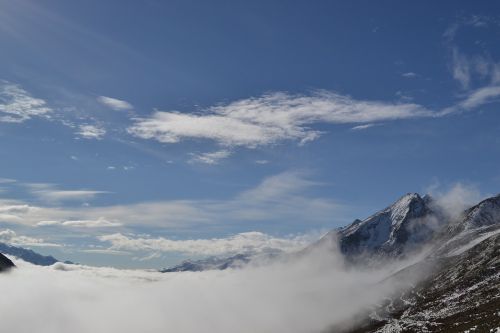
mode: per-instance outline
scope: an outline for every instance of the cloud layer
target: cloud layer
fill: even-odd
[[[165,274],[143,271],[132,271],[74,265],[57,264],[49,267],[38,267],[15,260],[18,268],[7,274],[0,275],[3,296],[0,300],[0,311],[2,315],[2,328],[8,332],[47,332],[101,333],[158,332],[167,331],[187,333],[205,331],[225,333],[234,332],[284,332],[297,333],[322,331],[332,324],[350,319],[363,308],[381,299],[395,287],[377,283],[389,274],[384,268],[368,271],[345,270],[342,261],[333,251],[321,251],[308,257],[268,265],[237,270],[217,271],[194,273],[171,273]]]
[[[167,112],[157,111],[151,117],[136,119],[136,123],[127,130],[134,136],[146,139],[153,139],[165,143],[175,143],[185,139],[209,139],[226,146],[239,146],[254,147],[276,143],[285,140],[296,140],[303,144],[316,138],[322,133],[309,127],[315,124],[322,123],[336,124],[353,123],[363,124],[371,122],[433,116],[432,112],[417,104],[356,100],[350,97],[327,91],[320,91],[310,95],[293,95],[285,93],[273,93],[259,97],[240,100],[224,105],[215,106],[198,114],[190,114],[175,112]]]
[[[302,223],[306,221],[312,224],[322,221],[329,221],[342,207],[330,199],[308,194],[313,188],[322,184],[312,181],[303,173],[289,171],[266,178],[256,186],[225,200],[176,200],[149,202],[120,205],[73,207],[56,205],[57,203],[72,200],[86,200],[104,192],[89,190],[60,190],[49,184],[32,184],[29,188],[36,197],[49,205],[38,205],[17,200],[0,200],[0,222],[17,223],[34,226],[53,227],[84,227],[105,228],[122,226],[153,226],[167,229],[182,228],[205,225],[225,225],[241,223],[248,221],[265,221],[269,223],[286,220],[290,223]]]
[[[144,251],[155,253],[160,252],[178,252],[191,255],[211,256],[228,255],[244,253],[256,254],[269,251],[284,251],[288,252],[302,249],[313,241],[318,239],[318,235],[305,235],[281,238],[275,237],[259,232],[247,232],[224,238],[201,239],[185,240],[174,240],[161,237],[157,238],[133,237],[118,233],[109,235],[99,236],[99,240],[112,244],[108,250],[129,251],[133,252]]]
[[[4,229],[0,231],[0,242],[5,243],[16,246],[38,247],[58,247],[62,245],[47,242],[40,238],[36,238],[20,235],[19,235],[14,231],[10,229]]]

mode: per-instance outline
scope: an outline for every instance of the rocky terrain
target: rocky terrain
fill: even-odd
[[[500,332],[500,195],[485,200],[465,211],[458,219],[446,220],[420,248],[428,247],[424,259],[398,272],[382,283],[402,286],[391,297],[369,309],[348,323],[330,328],[328,332],[348,332],[352,333],[371,332]],[[376,246],[368,248],[375,253],[381,250],[391,249],[390,253],[403,254],[408,238],[399,239],[393,236],[398,225],[404,225],[405,217],[411,215],[421,218],[422,206],[417,206],[419,211],[411,214],[411,209],[405,209],[402,215],[395,214],[402,223],[393,223],[390,231],[386,232]],[[338,230],[340,238],[346,230],[355,229],[354,233],[363,231],[353,225],[360,224],[357,220],[351,226]],[[386,209],[385,214],[393,213],[393,209]],[[364,251],[365,256],[370,256],[370,251]],[[380,218],[370,220],[375,224]],[[366,242],[354,242],[354,244],[366,244]],[[426,210],[426,215],[435,213]],[[390,248],[394,243],[399,246]],[[360,253],[355,246],[355,253]]]

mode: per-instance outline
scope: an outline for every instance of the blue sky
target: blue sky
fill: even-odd
[[[498,112],[500,93],[500,7],[489,1],[462,2],[282,1],[106,1],[0,1],[0,240],[87,264],[158,268],[177,262],[183,258],[276,248],[287,250],[299,248],[326,230],[363,218],[408,192],[441,193],[457,187],[482,196],[497,193],[500,185],[500,117]]]

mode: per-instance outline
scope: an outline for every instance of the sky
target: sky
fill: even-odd
[[[189,258],[276,249],[286,251],[299,249],[329,230],[366,217],[409,192],[438,194],[454,189],[467,189],[478,197],[496,194],[500,185],[500,112],[500,5],[490,1],[377,1],[100,1],[70,2],[59,0],[0,2],[0,241],[85,264],[138,268],[161,268]]]

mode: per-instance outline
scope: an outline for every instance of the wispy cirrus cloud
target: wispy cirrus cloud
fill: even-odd
[[[44,183],[28,183],[24,185],[32,195],[45,202],[52,203],[58,203],[68,201],[80,201],[89,200],[95,198],[97,195],[110,193],[106,191],[88,190],[63,190],[59,189],[56,185],[52,184]]]
[[[16,181],[15,179],[7,178],[0,178],[0,184],[8,184],[15,183]]]
[[[471,71],[469,62],[465,55],[459,52],[459,50],[455,47],[453,47],[452,52],[452,74],[454,79],[458,81],[461,85],[463,89],[468,89],[470,84],[471,78]]]
[[[99,96],[97,99],[98,102],[106,106],[107,107],[117,111],[124,110],[129,110],[133,109],[133,107],[129,102],[122,100],[110,97],[104,96]]]
[[[449,51],[450,61],[449,67],[453,77],[460,85],[463,90],[478,89],[478,85],[483,88],[498,86],[500,83],[500,62],[494,60],[490,53],[476,46],[469,48],[476,51],[467,53],[463,52],[463,48],[459,47],[459,44],[462,30],[469,29],[471,33],[481,32],[485,29],[491,29],[498,33],[498,24],[489,24],[494,21],[490,17],[484,16],[473,15],[468,17],[464,17],[448,27],[444,34],[445,43]]]
[[[404,72],[406,73],[402,73],[401,76],[405,78],[409,78],[410,79],[415,78],[419,76],[417,73],[413,72]]]
[[[81,228],[110,228],[123,226],[123,224],[118,222],[109,221],[103,217],[100,217],[96,219],[79,220],[75,220],[55,221],[56,220],[41,221],[36,224],[38,226],[56,226],[60,225],[61,226]]]
[[[221,150],[219,151],[204,153],[191,153],[190,155],[192,156],[190,160],[189,159],[190,163],[201,163],[205,164],[214,165],[219,164],[221,160],[228,158],[231,154],[231,151],[227,150]]]
[[[291,224],[306,221],[312,225],[329,221],[344,208],[331,199],[311,194],[314,187],[325,185],[308,179],[307,175],[297,172],[285,172],[264,179],[261,183],[228,199],[210,200],[175,200],[135,203],[124,205],[90,206],[86,207],[72,207],[57,205],[56,200],[63,201],[74,195],[80,200],[84,194],[94,196],[100,193],[63,193],[57,193],[45,192],[45,187],[37,188],[33,193],[40,196],[49,205],[33,204],[18,200],[0,200],[0,222],[20,224],[43,227],[91,227],[95,228],[120,227],[154,227],[168,229],[186,228],[188,226],[207,226],[237,224],[249,221],[271,223],[286,221]]]
[[[353,130],[358,131],[360,130],[364,130],[378,125],[380,124],[375,124],[369,123],[371,124],[367,124],[355,126],[350,129]]]
[[[302,144],[317,139],[322,133],[309,126],[320,123],[339,124],[363,124],[372,122],[433,116],[433,112],[420,105],[411,103],[397,103],[357,100],[350,97],[327,91],[318,91],[310,95],[294,95],[286,93],[272,93],[258,97],[240,100],[223,105],[214,106],[200,113],[181,113],[173,111],[156,111],[151,117],[135,119],[135,124],[128,128],[128,132],[135,136],[146,139],[152,139],[165,143],[175,143],[185,139],[205,139],[212,140],[225,146],[237,146],[254,147],[276,143],[280,141],[290,140],[297,141]]]
[[[19,86],[5,81],[0,81],[0,122],[21,123],[34,117],[47,116],[53,111],[47,104],[45,100],[31,96],[30,94]]]

